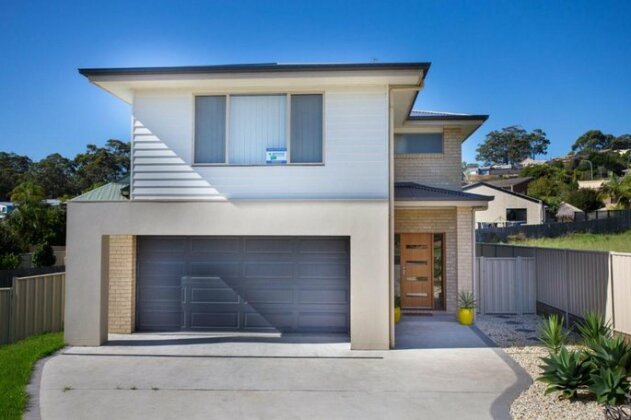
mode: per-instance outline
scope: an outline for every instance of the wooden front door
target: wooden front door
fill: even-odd
[[[433,235],[430,233],[400,233],[400,247],[401,269],[400,283],[401,291],[401,304],[402,308],[414,308],[433,309]]]

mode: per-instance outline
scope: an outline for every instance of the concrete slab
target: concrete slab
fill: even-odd
[[[403,349],[388,351],[351,351],[349,343],[342,337],[302,337],[211,335],[194,334],[111,336],[110,345],[99,347],[72,347],[47,362],[43,371],[40,393],[42,419],[88,418],[92,420],[149,418],[156,419],[189,418],[341,419],[348,418],[376,419],[391,418],[412,419],[425,418],[438,419],[465,418],[470,419],[509,418],[508,407],[520,389],[529,384],[529,377],[506,362],[500,350],[493,348],[474,331],[443,319],[414,317],[399,324],[397,338]],[[450,336],[443,335],[441,328],[452,332]],[[429,337],[433,333],[444,338]]]

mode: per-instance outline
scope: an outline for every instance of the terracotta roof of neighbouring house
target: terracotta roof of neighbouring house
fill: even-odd
[[[411,182],[397,182],[395,185],[395,201],[492,201],[494,197],[468,193],[461,191],[429,186]]]

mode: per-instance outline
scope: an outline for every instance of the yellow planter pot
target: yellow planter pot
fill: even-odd
[[[471,309],[459,308],[457,314],[457,318],[460,323],[460,324],[468,326],[473,324],[474,322],[474,309]]]
[[[394,310],[394,317],[395,323],[399,323],[401,316],[401,310],[399,307],[395,307]]]

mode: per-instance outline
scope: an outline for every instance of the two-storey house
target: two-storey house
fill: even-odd
[[[107,332],[162,331],[198,331],[310,333],[339,333],[349,335],[352,349],[388,349],[394,344],[394,296],[399,296],[404,311],[456,311],[458,290],[472,290],[474,267],[474,212],[487,206],[488,197],[462,192],[461,143],[486,120],[487,116],[412,111],[412,106],[424,85],[429,63],[371,63],[367,64],[266,64],[192,67],[85,69],[80,70],[92,83],[131,105],[132,157],[128,194],[109,194],[110,199],[78,199],[68,204],[66,340],[73,345],[100,345],[107,340]]]

